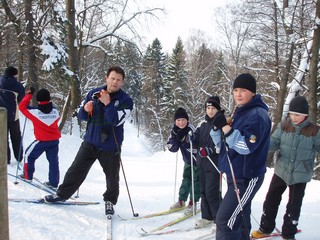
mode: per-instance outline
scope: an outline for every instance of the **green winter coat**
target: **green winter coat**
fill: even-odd
[[[271,136],[270,151],[274,151],[279,150],[279,156],[275,163],[274,173],[286,182],[287,185],[291,185],[299,183],[304,183],[309,182],[312,178],[316,154],[316,152],[320,153],[320,134],[319,127],[310,122],[309,117],[305,121],[298,125],[294,124],[289,117],[280,123],[275,131]]]

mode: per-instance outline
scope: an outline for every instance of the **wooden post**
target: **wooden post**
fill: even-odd
[[[3,240],[9,240],[9,234],[8,213],[8,199],[7,176],[7,110],[4,108],[0,107],[0,194],[0,239]]]

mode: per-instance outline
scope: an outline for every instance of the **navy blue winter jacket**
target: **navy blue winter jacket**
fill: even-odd
[[[87,121],[87,129],[84,138],[87,142],[105,151],[117,151],[117,143],[120,149],[124,138],[124,129],[123,125],[126,120],[130,115],[133,107],[133,101],[121,88],[118,92],[110,94],[111,102],[106,106],[97,99],[93,99],[93,94],[103,89],[107,86],[101,86],[103,87],[96,88],[92,90],[88,93],[79,110],[78,115],[79,119]],[[94,101],[92,116],[90,116],[88,112],[84,111],[84,106],[90,100]]]
[[[7,109],[8,122],[12,122],[18,119],[18,105],[21,101],[25,95],[25,90],[22,84],[19,82],[17,80],[14,76],[7,76],[5,75],[0,77],[0,107],[3,107]]]
[[[180,148],[182,156],[184,162],[190,165],[191,163],[191,147],[188,134],[190,130],[191,130],[193,134],[195,130],[194,126],[189,123],[188,124],[185,129],[185,136],[186,136],[183,141],[179,141],[177,138],[177,136],[172,134],[172,130],[171,133],[171,134],[167,142],[168,150],[171,152],[177,152]],[[193,164],[195,164],[196,166],[195,155],[197,151],[195,148],[192,148],[193,156],[194,160]]]
[[[268,107],[262,100],[260,95],[256,95],[250,102],[243,106],[237,108],[233,116],[231,124],[232,130],[224,136],[229,147],[229,153],[226,152],[224,141],[221,140],[221,130],[215,131],[211,130],[210,135],[212,136],[217,148],[220,148],[219,161],[219,169],[227,174],[228,180],[232,177],[228,160],[228,155],[230,158],[236,179],[251,179],[263,175],[266,171],[266,164],[270,143],[271,120],[268,114]]]

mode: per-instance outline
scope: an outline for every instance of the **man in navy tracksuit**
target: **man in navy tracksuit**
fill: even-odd
[[[76,156],[74,161],[67,171],[62,184],[58,187],[56,195],[49,195],[44,198],[48,202],[64,201],[73,195],[84,181],[92,165],[97,159],[102,167],[106,178],[106,190],[103,196],[105,202],[106,214],[114,214],[113,206],[117,203],[119,192],[119,176],[121,147],[124,137],[124,129],[123,124],[130,115],[133,107],[133,100],[120,88],[123,86],[125,74],[122,68],[114,66],[108,69],[106,77],[106,85],[92,90],[88,93],[79,110],[78,117],[82,120],[87,121],[87,127],[83,142]]]
[[[17,161],[20,162],[22,158],[23,154],[22,155],[23,150],[20,146],[22,142],[21,135],[19,117],[18,105],[21,101],[25,94],[25,90],[23,86],[16,78],[18,71],[15,67],[9,66],[5,71],[4,75],[0,79],[0,107],[3,107],[7,109],[7,137],[8,141],[7,148],[7,163],[10,164],[11,160],[11,154],[9,144],[9,132],[14,155]]]
[[[213,121],[213,128],[210,133],[216,146],[216,149],[220,149],[219,158],[218,157],[220,171],[226,173],[228,184],[228,188],[223,200],[220,205],[216,219],[216,239],[221,240],[241,240],[250,239],[249,235],[251,228],[250,218],[251,210],[251,201],[262,184],[266,170],[266,164],[270,141],[271,120],[268,114],[268,107],[262,100],[261,95],[256,94],[256,79],[250,74],[240,74],[235,80],[233,86],[233,97],[237,104],[237,107],[232,117],[232,121],[228,124],[223,112],[221,111],[217,113]],[[235,179],[233,179],[232,169],[233,170]],[[235,191],[235,183],[238,191]],[[230,167],[229,160],[232,162]]]

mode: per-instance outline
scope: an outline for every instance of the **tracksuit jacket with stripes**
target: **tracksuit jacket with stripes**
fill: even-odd
[[[59,182],[60,177],[59,164],[58,154],[59,148],[59,140],[62,136],[58,127],[58,123],[60,118],[58,110],[54,107],[53,107],[51,102],[44,102],[38,104],[48,104],[52,110],[48,113],[44,113],[37,107],[28,106],[32,98],[32,94],[26,94],[19,105],[19,109],[28,119],[32,121],[34,129],[34,133],[36,140],[29,145],[25,151],[25,158],[28,160],[24,167],[24,177],[30,180],[33,180],[33,175],[35,171],[35,162],[40,156],[44,152],[46,152],[46,156],[49,163],[49,171],[48,178],[51,186],[57,187]]]
[[[266,170],[266,164],[270,143],[271,120],[268,114],[268,107],[262,100],[261,96],[256,94],[250,102],[242,106],[238,106],[233,115],[230,125],[232,129],[222,137],[221,130],[215,131],[211,130],[210,134],[218,150],[220,151],[218,161],[220,171],[226,173],[228,184],[228,189],[219,208],[216,220],[217,230],[216,239],[223,240],[248,239],[251,228],[250,218],[251,208],[251,201],[262,184]],[[234,183],[232,177],[232,173],[229,161],[230,160],[234,174],[237,187],[239,191],[235,191]],[[239,204],[237,193],[239,193],[241,204]],[[228,149],[224,144],[227,143]]]

